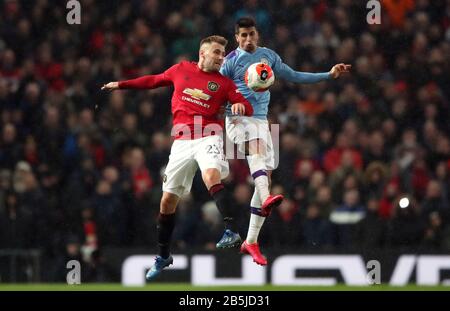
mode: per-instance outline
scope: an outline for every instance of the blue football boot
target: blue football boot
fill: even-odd
[[[169,266],[169,265],[173,264],[173,258],[174,257],[170,256],[166,259],[165,259],[160,256],[156,256],[155,258],[155,262],[154,264],[147,273],[146,275],[146,279],[148,280],[152,280],[158,276],[164,268]]]
[[[216,244],[216,248],[222,249],[223,248],[229,248],[241,246],[242,240],[240,236],[239,233],[235,233],[232,231],[228,229],[226,229],[220,241]]]

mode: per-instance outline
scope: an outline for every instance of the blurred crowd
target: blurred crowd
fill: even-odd
[[[162,176],[171,146],[170,88],[147,91],[121,91],[105,94],[99,90],[103,83],[159,73],[181,59],[197,60],[199,39],[212,34],[221,34],[229,39],[228,51],[235,48],[234,21],[241,16],[250,15],[256,18],[261,37],[261,45],[274,49],[294,69],[311,72],[328,71],[336,62],[353,64],[352,73],[335,80],[313,85],[298,85],[278,80],[271,90],[270,122],[280,125],[280,146],[279,165],[273,176],[273,193],[283,193],[287,198],[265,223],[260,240],[263,247],[304,248],[323,250],[401,248],[431,250],[450,250],[450,207],[449,203],[450,139],[449,105],[450,91],[450,0],[382,0],[381,25],[368,25],[365,1],[337,0],[251,0],[121,1],[81,0],[81,25],[67,25],[65,2],[53,0],[2,0],[0,6],[0,249],[40,249],[58,275],[68,258],[79,258],[93,267],[102,266],[101,250],[106,247],[155,247],[155,218],[159,209]],[[175,237],[177,250],[191,248],[213,249],[222,232],[221,218],[198,175],[191,193],[180,202]],[[235,204],[240,212],[241,235],[246,235],[253,186],[245,160],[232,160],[226,184],[233,191]],[[91,279],[102,280],[107,273],[100,269],[92,269]],[[401,197],[410,204],[399,205]]]

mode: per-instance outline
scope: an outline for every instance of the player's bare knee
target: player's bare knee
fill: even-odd
[[[160,213],[165,214],[173,214],[176,210],[176,204],[173,204],[170,200],[166,199],[161,199],[160,208]]]
[[[160,212],[163,214],[171,214],[175,212],[179,197],[173,194],[168,194],[164,193],[161,199],[160,206]]]
[[[219,170],[215,169],[208,169],[202,174],[203,180],[208,189],[214,185],[220,183],[221,181],[221,179]]]

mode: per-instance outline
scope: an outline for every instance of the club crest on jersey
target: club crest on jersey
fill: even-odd
[[[201,100],[208,100],[212,97],[209,95],[204,93],[203,91],[204,90],[187,88],[183,90],[183,93],[189,95],[193,98]]]
[[[260,62],[264,64],[269,65],[269,62],[267,58],[261,58]]]
[[[165,173],[163,176],[163,183],[166,183],[167,179],[167,175]]]
[[[211,92],[216,92],[218,90],[219,86],[216,82],[210,81],[209,81],[207,86],[208,90],[213,91]]]

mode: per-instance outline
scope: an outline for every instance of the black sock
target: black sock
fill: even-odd
[[[163,214],[159,213],[157,221],[157,233],[159,252],[160,256],[165,259],[169,257],[170,253],[170,248],[171,238],[175,225],[175,213],[171,214]]]
[[[216,204],[223,218],[225,224],[225,228],[230,230],[236,233],[238,232],[237,227],[234,220],[234,211],[231,205],[230,199],[230,195],[222,183],[211,186],[209,191],[210,195],[214,198]]]

